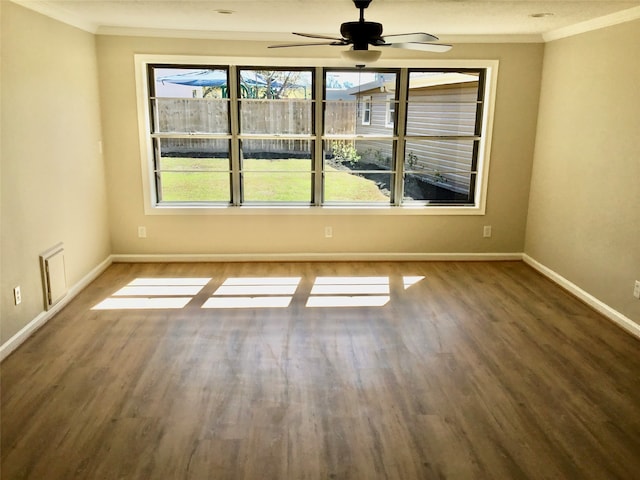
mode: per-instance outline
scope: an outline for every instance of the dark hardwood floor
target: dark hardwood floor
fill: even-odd
[[[1,479],[195,479],[298,479],[517,479],[640,479],[640,342],[520,262],[115,264],[1,364]]]

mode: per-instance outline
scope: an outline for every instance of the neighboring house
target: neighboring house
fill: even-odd
[[[472,165],[474,142],[472,138],[475,132],[476,114],[478,107],[478,76],[454,72],[434,72],[412,78],[410,83],[409,102],[407,114],[407,137],[405,152],[405,171],[421,177],[421,179],[445,189],[461,193],[467,193],[473,180],[471,173],[476,167]],[[350,92],[358,98],[356,134],[380,137],[393,136],[395,119],[395,80],[372,82]],[[391,141],[379,139],[359,140],[357,147],[362,160],[387,167],[393,155]],[[471,137],[467,138],[453,138],[449,137]]]

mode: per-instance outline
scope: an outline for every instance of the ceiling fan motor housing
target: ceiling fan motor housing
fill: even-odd
[[[369,44],[375,45],[385,43],[381,38],[383,29],[382,24],[375,22],[363,21],[365,22],[346,22],[341,25],[340,32],[343,37],[353,43],[353,50],[367,50]]]
[[[353,1],[355,5],[358,9],[366,9],[370,4],[372,0],[353,0]]]

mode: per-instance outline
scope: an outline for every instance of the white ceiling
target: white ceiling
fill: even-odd
[[[221,38],[297,42],[301,38],[290,35],[291,31],[339,36],[339,23],[357,20],[358,13],[351,0],[244,0],[222,1],[198,0],[13,0],[19,4],[94,33],[103,34],[118,34],[180,36],[199,38]],[[640,0],[374,0],[365,13],[365,19],[383,23],[385,34],[424,32],[435,34],[445,41],[478,41],[484,38],[488,41],[539,41],[552,39],[640,17]],[[538,13],[553,13],[552,17],[534,18],[529,15]],[[230,9],[230,15],[219,12]]]

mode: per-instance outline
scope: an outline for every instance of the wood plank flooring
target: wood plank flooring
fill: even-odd
[[[217,479],[275,480],[296,479],[581,479],[640,479],[640,342],[520,262],[397,262],[359,263],[114,264],[1,365],[1,479]],[[232,308],[251,302],[253,308]]]

